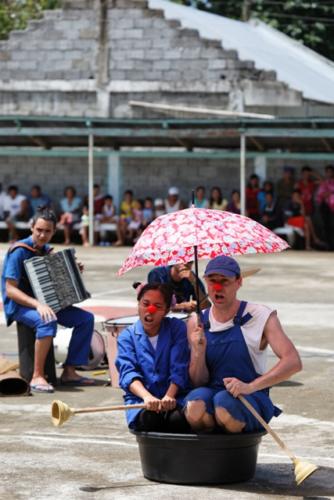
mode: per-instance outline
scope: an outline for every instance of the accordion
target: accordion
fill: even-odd
[[[34,294],[37,300],[48,305],[55,313],[71,305],[82,301],[90,297],[90,293],[86,290],[82,280],[80,270],[75,259],[75,249],[66,249],[61,251],[43,256],[38,256],[25,260],[24,264],[26,272]]]

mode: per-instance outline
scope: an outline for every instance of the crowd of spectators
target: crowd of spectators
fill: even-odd
[[[295,168],[288,166],[284,167],[281,178],[275,183],[266,179],[261,183],[259,176],[254,173],[249,177],[246,192],[246,215],[273,230],[287,225],[297,230],[304,237],[305,249],[316,248],[334,250],[334,166],[327,165],[324,177],[305,165],[297,177]],[[112,196],[103,194],[99,185],[94,184],[94,243],[102,246],[113,245],[118,246],[135,243],[142,232],[156,217],[191,206],[193,201],[182,201],[178,188],[173,186],[168,189],[165,199],[147,196],[144,200],[136,199],[132,190],[125,190],[119,209],[115,205]],[[57,230],[63,235],[63,241],[67,246],[73,242],[74,235],[79,233],[83,245],[89,246],[89,222],[88,197],[79,197],[74,186],[65,186],[63,197],[55,203],[44,193],[39,185],[33,185],[28,195],[24,196],[15,185],[10,185],[5,193],[0,184],[0,220],[4,221],[8,230],[9,241],[14,241],[18,238],[17,229],[18,222],[29,222],[39,206],[53,207],[58,216]],[[195,191],[194,206],[198,208],[210,208],[240,214],[240,191],[234,190],[227,196],[219,186],[213,186],[208,193],[204,186],[198,186]]]
[[[302,168],[299,176],[295,176],[295,168],[288,166],[284,167],[282,176],[276,183],[266,180],[260,186],[260,178],[255,174],[250,176],[246,190],[246,207],[247,215],[274,231],[285,225],[295,228],[304,236],[305,249],[323,249],[334,250],[334,166],[328,165],[325,169],[324,177],[306,165]]]

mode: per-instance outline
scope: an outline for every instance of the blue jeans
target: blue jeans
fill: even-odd
[[[56,336],[57,327],[57,323],[68,328],[73,328],[73,330],[69,346],[67,359],[64,364],[74,366],[84,365],[88,364],[88,359],[90,350],[91,340],[94,328],[94,315],[77,307],[70,306],[56,313],[57,319],[49,322],[44,322],[41,318],[38,312],[34,309],[20,306],[15,316],[15,320],[24,324],[35,330],[37,339],[41,339],[45,337],[52,337]]]

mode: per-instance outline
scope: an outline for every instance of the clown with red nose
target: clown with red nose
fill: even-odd
[[[185,432],[189,427],[182,411],[184,397],[189,386],[188,368],[189,364],[189,348],[187,339],[185,322],[178,318],[166,316],[171,306],[173,291],[168,285],[160,283],[154,283],[139,286],[137,290],[139,320],[124,330],[118,338],[118,355],[116,361],[116,366],[119,372],[119,382],[125,393],[125,404],[135,404],[140,403],[145,405],[145,409],[128,409],[127,414],[127,421],[130,428],[141,431],[172,432]]]
[[[237,397],[240,395],[247,396],[248,400],[268,423],[273,416],[278,416],[281,412],[272,402],[269,396],[269,388],[274,384],[285,380],[301,368],[300,358],[294,346],[284,332],[275,311],[266,306],[239,300],[237,295],[242,283],[242,275],[238,262],[230,257],[222,255],[214,258],[207,264],[204,275],[211,307],[202,312],[199,324],[195,314],[188,322],[188,338],[191,350],[191,359],[189,369],[190,380],[195,388],[187,395],[185,405],[185,415],[193,431],[200,432],[211,431],[217,426],[230,433],[251,432],[262,430],[261,425]],[[268,370],[266,364],[269,345],[278,358],[275,366]]]

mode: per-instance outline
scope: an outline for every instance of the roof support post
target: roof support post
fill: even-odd
[[[113,196],[115,206],[118,208],[122,200],[123,182],[123,175],[122,158],[118,152],[111,152],[108,157],[108,179],[107,183],[108,189],[108,193]]]
[[[240,210],[242,215],[246,215],[246,136],[244,132],[241,132],[240,137]]]
[[[88,188],[89,210],[89,241],[90,245],[94,245],[94,195],[93,191],[94,177],[94,138],[93,134],[89,134],[88,155]]]

